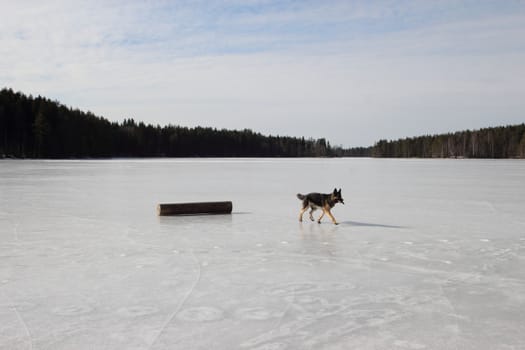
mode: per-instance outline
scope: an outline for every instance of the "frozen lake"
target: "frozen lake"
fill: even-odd
[[[157,160],[45,161],[0,160],[0,349],[402,349],[525,349],[525,161],[512,160],[265,159],[165,159]],[[299,203],[297,192],[330,192],[334,187],[341,188],[346,205],[337,205],[332,212],[341,224],[335,227],[326,216],[322,224],[298,221]],[[233,200],[233,215],[156,217],[156,203]]]

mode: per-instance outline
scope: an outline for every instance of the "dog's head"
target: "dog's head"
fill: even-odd
[[[335,187],[334,190],[331,196],[332,200],[336,203],[339,203],[337,202],[344,204],[344,201],[341,194],[341,189],[337,190]]]

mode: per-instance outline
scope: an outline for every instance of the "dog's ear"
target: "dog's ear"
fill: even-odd
[[[334,188],[334,189],[333,193],[336,194],[337,194],[337,188]]]
[[[340,196],[341,194],[341,187],[338,192],[339,194]]]

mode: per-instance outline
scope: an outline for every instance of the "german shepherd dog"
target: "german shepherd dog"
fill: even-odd
[[[322,209],[322,213],[317,221],[320,225],[322,219],[325,214],[329,216],[333,223],[337,225],[338,223],[333,215],[332,216],[331,210],[335,205],[336,203],[340,203],[344,204],[344,201],[341,195],[341,189],[335,189],[331,194],[311,193],[305,195],[301,194],[297,194],[298,199],[302,200],[302,207],[300,211],[299,217],[299,221],[302,222],[302,218],[305,211],[310,208],[309,216],[312,221],[316,221],[315,220],[312,214],[316,209],[320,208]]]

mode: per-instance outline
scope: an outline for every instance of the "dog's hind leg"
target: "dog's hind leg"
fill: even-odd
[[[315,208],[311,208],[310,213],[309,211],[309,216],[311,220],[311,221],[315,221],[314,217],[313,216],[313,212],[317,209]]]
[[[320,224],[321,223],[321,219],[323,218],[325,214],[325,210],[323,209],[321,214],[317,222]]]
[[[308,209],[308,207],[304,207],[300,210],[299,217],[299,221],[301,222],[304,220],[302,220],[304,212]]]

